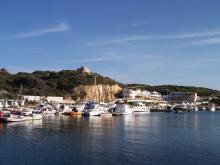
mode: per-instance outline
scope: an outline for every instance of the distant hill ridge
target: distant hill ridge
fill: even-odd
[[[0,90],[4,90],[8,92],[8,95],[4,97],[16,98],[22,84],[22,94],[31,95],[40,95],[67,96],[71,96],[73,92],[73,89],[81,85],[92,85],[97,84],[112,85],[116,85],[117,83],[116,81],[104,76],[98,75],[100,74],[90,72],[87,68],[82,68],[82,67],[76,70],[64,70],[56,72],[54,71],[35,71],[31,73],[21,72],[15,73],[17,74],[12,74],[8,73],[6,69],[0,70]]]
[[[0,69],[0,90],[6,91],[6,93],[2,94],[0,98],[16,98],[19,91],[22,85],[22,94],[28,95],[61,96],[71,97],[73,95],[74,89],[80,86],[100,85],[100,84],[109,86],[118,85],[123,88],[131,88],[135,89],[136,88],[148,90],[161,92],[162,94],[166,94],[168,90],[168,92],[172,91],[195,92],[202,96],[209,96],[211,95],[220,96],[220,92],[219,91],[206,88],[196,87],[191,87],[171,85],[152,86],[143,84],[123,84],[116,81],[108,77],[103,76],[99,74],[91,72],[88,68],[82,66],[80,69],[74,70],[48,71],[35,71],[31,73],[21,72],[14,74],[9,73],[5,68]]]

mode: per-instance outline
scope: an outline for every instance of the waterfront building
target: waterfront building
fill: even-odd
[[[23,102],[21,102],[18,100],[11,100],[1,99],[0,102],[0,108],[6,107],[4,108],[13,107],[17,107]]]
[[[52,102],[63,103],[63,97],[59,97],[50,96],[46,97],[46,99],[48,102]]]
[[[155,91],[154,92],[150,92],[146,90],[143,90],[143,91],[139,89],[137,90],[128,89],[124,89],[122,92],[122,94],[124,98],[135,99],[139,98],[142,99],[158,100],[161,100],[162,96],[161,98],[161,94]]]
[[[172,102],[176,102],[180,103],[184,102],[191,103],[195,103],[197,101],[198,97],[197,93],[191,92],[171,92],[168,98],[168,101]]]
[[[151,96],[151,99],[156,100],[161,100],[162,98],[161,94],[155,91],[153,92],[152,92],[150,96]]]
[[[33,102],[34,101],[38,102],[42,99],[41,96],[35,96],[23,95],[24,100],[27,100],[29,102]]]
[[[0,100],[0,108],[3,108],[4,106],[4,100]]]
[[[122,94],[124,98],[128,98],[135,99],[137,94],[138,93],[134,90],[130,89],[123,89]]]
[[[42,100],[47,100],[48,102],[52,102],[63,103],[63,97],[49,96],[45,97],[47,96],[32,96],[24,95],[23,98],[29,102],[32,101],[38,102]]]

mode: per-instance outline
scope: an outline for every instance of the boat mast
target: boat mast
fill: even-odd
[[[23,85],[21,83],[21,86],[19,90],[19,92],[17,96],[17,100],[18,100],[20,96],[21,99],[22,95]]]

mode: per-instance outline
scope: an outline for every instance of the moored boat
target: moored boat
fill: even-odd
[[[209,109],[211,112],[215,112],[216,110],[215,106],[213,105],[211,105]]]
[[[9,116],[11,117],[4,117],[3,120],[5,122],[20,122],[29,120],[33,120],[33,117],[29,116],[14,115],[13,114]]]
[[[131,103],[132,107],[131,108],[134,114],[146,113],[150,113],[150,107],[148,107],[143,103],[145,102],[139,101],[133,101],[128,103]]]
[[[38,120],[42,119],[42,114],[32,114],[28,116],[18,115],[11,114],[11,115],[7,117],[4,117],[1,119],[5,122],[21,122],[25,121]]]
[[[83,112],[83,116],[101,116],[101,114],[103,110],[103,108],[98,104],[94,102],[91,102],[86,104],[84,109]]]
[[[115,116],[123,115],[132,114],[133,112],[131,108],[126,104],[120,103],[118,103],[113,111],[112,115]]]
[[[176,113],[182,113],[187,112],[187,105],[184,103],[180,104],[179,104],[175,106],[174,105],[173,111]]]

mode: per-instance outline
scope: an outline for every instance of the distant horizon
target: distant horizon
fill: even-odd
[[[113,78],[120,82],[127,83],[135,82],[145,84],[184,84],[184,86],[198,86],[220,90],[220,77],[218,76],[220,68],[220,9],[219,11],[220,1],[214,0],[212,2],[196,0],[186,1],[166,0],[150,0],[146,1],[140,0],[135,1],[129,0],[120,0],[102,1],[98,0],[88,1],[59,1],[55,0],[52,2],[48,0],[38,1],[21,0],[13,2],[5,1],[0,2],[1,19],[0,40],[0,53],[2,65],[10,71],[14,73],[20,71],[30,72],[37,69],[44,70],[62,70],[66,68],[77,68],[79,65],[84,64],[96,72]]]

